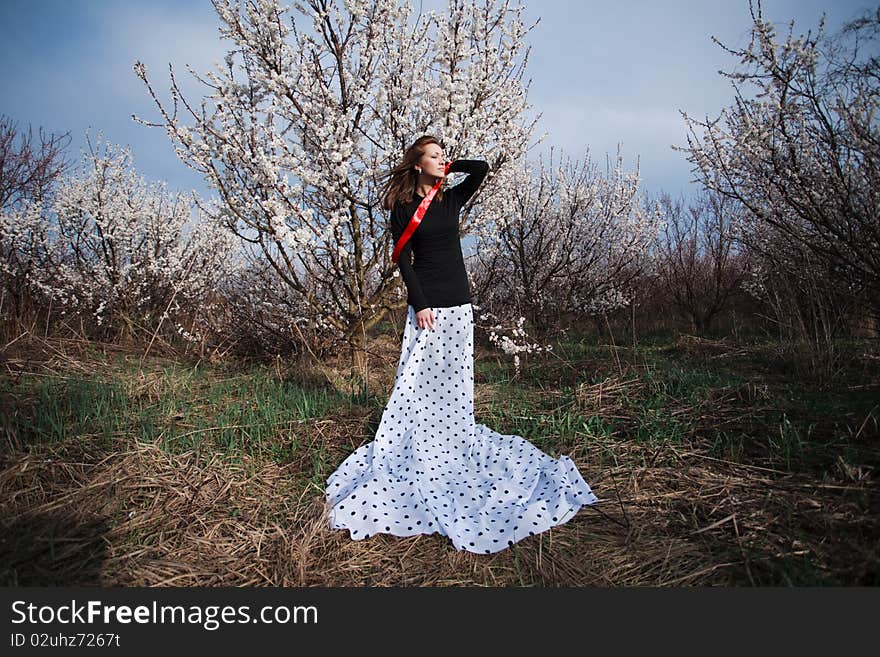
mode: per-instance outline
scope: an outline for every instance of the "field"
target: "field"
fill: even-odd
[[[805,374],[797,355],[760,336],[702,338],[664,333],[641,337],[635,348],[625,340],[585,334],[554,343],[553,353],[525,359],[520,378],[513,378],[513,364],[478,343],[475,358],[475,416],[498,432],[523,436],[552,456],[570,455],[602,502],[584,509],[567,523],[491,556],[460,552],[438,534],[402,539],[382,534],[352,542],[346,532],[328,530],[323,517],[324,480],[353,449],[373,438],[394,379],[400,335],[388,324],[371,338],[368,392],[355,385],[346,361],[307,364],[186,361],[156,352],[141,362],[142,349],[29,335],[4,349],[0,402],[3,437],[0,452],[0,584],[5,585],[193,586],[705,586],[880,585],[880,491],[877,480],[880,446],[880,342],[868,338],[840,343],[840,366],[820,384]]]

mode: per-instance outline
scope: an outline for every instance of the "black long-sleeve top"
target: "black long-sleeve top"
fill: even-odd
[[[480,186],[489,169],[488,163],[482,160],[454,160],[448,172],[463,172],[469,174],[462,182],[444,191],[442,200],[433,199],[420,223],[401,251],[398,264],[408,292],[407,300],[416,312],[429,307],[449,307],[472,302],[459,235],[459,215],[462,208]],[[415,211],[424,197],[416,193],[410,203],[395,203],[391,215],[391,230],[395,245],[402,235]],[[414,255],[414,263],[409,261]]]

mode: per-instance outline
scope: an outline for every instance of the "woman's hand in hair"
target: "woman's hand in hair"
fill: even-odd
[[[429,328],[433,331],[434,325],[434,315],[431,308],[426,308],[417,312],[416,315],[417,325],[421,328]]]

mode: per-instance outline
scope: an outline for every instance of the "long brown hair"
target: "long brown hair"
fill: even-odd
[[[406,151],[401,161],[385,176],[389,178],[382,191],[382,204],[385,210],[391,211],[396,203],[408,203],[412,201],[414,196],[419,177],[419,174],[414,167],[424,154],[427,146],[432,143],[444,148],[443,144],[437,139],[430,135],[423,135],[416,140]],[[435,198],[436,202],[442,200],[442,188],[437,191]]]

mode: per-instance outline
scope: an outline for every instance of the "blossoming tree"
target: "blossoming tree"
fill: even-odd
[[[87,134],[88,150],[77,169],[61,178],[50,200],[34,199],[0,215],[0,237],[16,255],[0,262],[7,278],[23,270],[26,284],[53,304],[58,316],[77,317],[89,323],[98,334],[147,338],[164,327],[195,340],[199,332],[195,325],[199,319],[191,310],[208,304],[216,283],[234,272],[234,237],[204,216],[193,222],[191,215],[192,206],[183,194],[170,195],[163,184],[149,185],[133,170],[130,151],[111,144],[93,146]],[[182,325],[184,315],[191,320],[187,328]]]
[[[626,172],[619,150],[614,163],[603,174],[587,157],[581,162],[564,161],[557,166],[542,163],[518,169],[514,186],[504,199],[485,211],[485,222],[477,231],[475,286],[486,307],[514,309],[525,314],[540,336],[558,327],[563,317],[582,319],[626,306],[631,293],[630,284],[634,277],[652,267],[651,252],[662,223],[658,208],[648,209],[641,201],[639,171]]]
[[[49,202],[58,179],[70,165],[63,153],[70,135],[47,135],[40,128],[38,145],[34,143],[32,129],[25,135],[19,132],[14,121],[7,116],[0,116],[0,215],[6,216],[38,201]],[[22,318],[29,310],[30,287],[27,281],[33,269],[41,266],[38,260],[32,259],[33,245],[41,240],[39,229],[36,233],[17,233],[17,243],[9,237],[0,240],[0,315],[5,319]],[[12,326],[14,322],[8,321],[5,326]]]
[[[171,73],[174,110],[170,112],[155,95],[142,62],[134,67],[158,106],[163,123],[139,122],[164,127],[183,161],[204,175],[223,200],[216,216],[247,244],[248,258],[264,259],[305,303],[312,323],[336,334],[351,347],[356,368],[364,367],[365,331],[403,302],[396,265],[390,260],[391,238],[379,197],[382,179],[416,137],[427,132],[443,140],[449,158],[481,158],[490,162],[492,185],[484,185],[482,202],[504,195],[511,183],[510,165],[524,155],[534,126],[524,121],[527,85],[520,83],[528,55],[523,39],[528,30],[521,20],[522,9],[507,2],[451,0],[446,13],[414,16],[411,3],[391,0],[314,0],[293,4],[312,29],[302,29],[275,0],[212,0],[222,24],[220,33],[236,46],[203,82],[213,91],[198,111],[183,99]],[[188,109],[191,127],[176,115],[180,101]]]
[[[690,133],[687,147],[679,147],[693,164],[698,181],[708,188],[737,201],[746,210],[735,228],[740,239],[766,260],[766,269],[787,269],[794,290],[816,286],[818,270],[830,273],[823,281],[828,297],[855,300],[880,313],[880,177],[880,60],[875,56],[880,34],[880,9],[853,22],[832,38],[824,38],[824,16],[817,32],[794,37],[792,23],[785,39],[781,41],[773,24],[763,19],[760,2],[749,2],[753,23],[749,45],[738,50],[724,48],[739,60],[740,67],[728,76],[736,93],[735,103],[722,111],[718,119],[701,122],[682,112]],[[776,246],[787,243],[798,256],[790,259]]]

